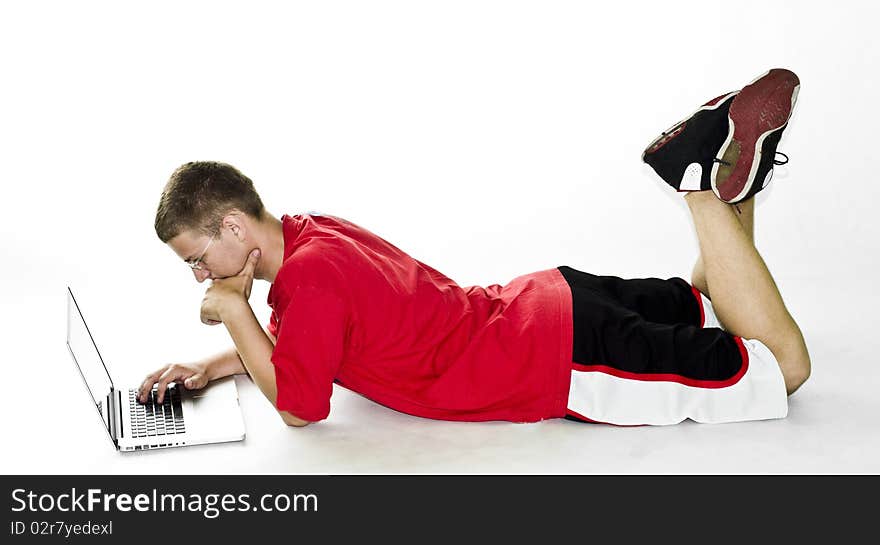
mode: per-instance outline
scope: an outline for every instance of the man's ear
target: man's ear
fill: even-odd
[[[245,215],[237,209],[233,208],[224,217],[222,221],[222,227],[228,229],[238,241],[244,241],[246,233]]]

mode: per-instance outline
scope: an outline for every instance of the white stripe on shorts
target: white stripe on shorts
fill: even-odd
[[[787,416],[788,405],[784,379],[775,356],[760,340],[741,339],[747,354],[747,369],[740,379],[731,385],[720,387],[693,386],[669,380],[645,380],[619,377],[600,370],[583,371],[572,369],[568,408],[573,417],[581,416],[597,422],[621,425],[670,425],[679,423],[688,418],[701,423],[716,423],[783,418]],[[709,301],[703,296],[704,327],[721,327]]]

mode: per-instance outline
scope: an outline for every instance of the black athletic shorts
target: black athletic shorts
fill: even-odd
[[[761,341],[743,339],[723,330],[708,299],[682,278],[661,279],[657,278],[625,279],[613,276],[598,276],[561,265],[559,269],[571,289],[573,317],[572,379],[566,419],[622,425],[673,424],[688,418],[701,422],[722,422],[785,417],[787,413],[787,397],[782,376],[775,358]]]

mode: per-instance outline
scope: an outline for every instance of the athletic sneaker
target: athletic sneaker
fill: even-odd
[[[689,117],[677,123],[665,131],[651,143],[642,155],[642,160],[651,166],[664,181],[678,191],[683,192],[709,190],[714,187],[710,178],[719,149],[728,137],[728,112],[738,91],[733,91],[712,99],[701,107]]]
[[[789,70],[777,68],[770,70],[742,89],[730,105],[728,116],[729,127],[726,137],[719,151],[711,175],[711,188],[719,199],[732,204],[747,200],[763,189],[771,179],[773,166],[786,163],[788,159],[783,153],[784,161],[775,161],[776,148],[793,110],[799,89],[799,78]]]

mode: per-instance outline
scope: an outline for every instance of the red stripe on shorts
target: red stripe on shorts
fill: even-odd
[[[704,380],[694,379],[673,373],[639,373],[621,370],[607,365],[596,364],[592,365],[584,365],[572,361],[572,370],[584,372],[601,372],[625,379],[647,381],[661,381],[674,382],[689,386],[704,388],[722,388],[730,386],[738,382],[747,372],[749,359],[747,351],[740,336],[733,336],[741,354],[742,364],[740,369],[734,376],[724,380]]]

